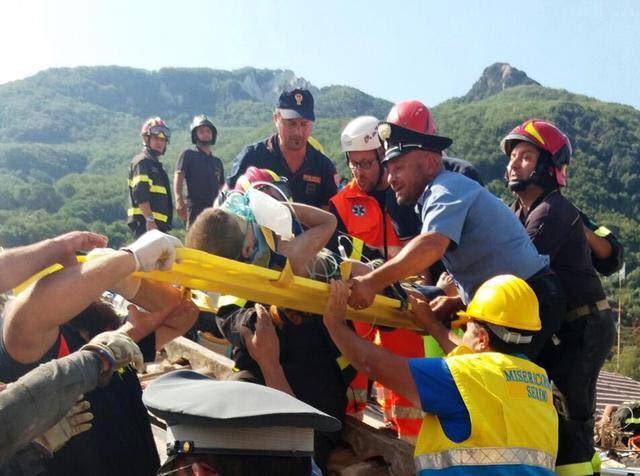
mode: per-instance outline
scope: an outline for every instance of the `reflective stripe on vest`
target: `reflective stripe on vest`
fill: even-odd
[[[222,308],[222,307],[231,305],[235,305],[239,307],[244,307],[248,301],[245,299],[239,298],[235,296],[229,295],[223,295],[218,298],[218,308]]]
[[[364,241],[358,238],[354,237],[352,237],[352,252],[350,256],[350,259],[358,261],[360,261],[362,257],[362,254],[364,246]]]
[[[480,465],[484,466],[493,465],[524,465],[542,467],[553,471],[556,457],[545,452],[528,448],[506,447],[508,448],[457,448],[435,453],[419,455],[415,459],[416,471],[431,470],[440,470],[453,467]]]
[[[167,195],[167,191],[166,187],[158,185],[154,185],[153,180],[147,175],[137,175],[128,181],[129,187],[133,188],[139,183],[143,182],[148,183],[150,192],[154,193],[163,194]]]
[[[424,416],[424,412],[421,410],[412,406],[403,406],[396,404],[391,405],[390,411],[392,418],[407,419],[411,419],[418,420],[421,422]]]
[[[152,215],[154,219],[161,221],[166,223],[168,220],[168,216],[154,211],[152,211]],[[140,208],[135,207],[133,208],[129,208],[127,211],[128,216],[131,216],[138,215],[145,216],[144,215],[140,209]]]

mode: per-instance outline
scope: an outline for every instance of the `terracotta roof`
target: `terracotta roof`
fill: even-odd
[[[625,401],[640,400],[640,382],[613,372],[601,371],[597,383],[597,396],[596,411],[599,416],[606,405],[611,404],[618,405]]]

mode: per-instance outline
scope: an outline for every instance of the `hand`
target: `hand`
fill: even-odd
[[[89,412],[90,405],[88,401],[84,400],[79,400],[65,417],[39,437],[34,440],[44,447],[51,455],[64,446],[72,437],[88,430],[92,427],[91,421],[93,418],[93,414]]]
[[[344,322],[346,311],[347,302],[350,292],[349,286],[346,282],[337,280],[330,280],[330,291],[323,315],[323,323],[328,327],[335,324]]]
[[[156,224],[155,220],[153,221],[146,221],[145,223],[147,232],[148,231],[153,230],[157,230],[158,228],[157,224]]]
[[[143,271],[147,272],[159,269],[165,271],[170,269],[175,259],[175,249],[182,246],[180,240],[170,235],[161,232],[157,230],[152,230],[145,233],[133,243],[123,249],[130,252],[134,255],[136,263],[136,271]]]
[[[434,326],[441,325],[437,319],[428,302],[424,296],[419,292],[407,290],[408,299],[411,306],[411,312],[409,312],[409,316],[412,322],[418,327],[425,330],[430,333],[434,328]]]
[[[353,277],[349,281],[351,292],[348,303],[352,308],[358,310],[366,308],[373,304],[375,297],[375,292],[368,282],[365,277]]]
[[[74,231],[56,237],[52,239],[52,243],[57,247],[56,254],[56,261],[64,266],[71,266],[77,264],[76,253],[79,251],[89,251],[95,248],[107,247],[108,241],[108,237],[91,232],[79,231]]]
[[[261,367],[264,365],[272,365],[279,362],[279,355],[280,351],[279,344],[279,340],[268,310],[260,304],[255,304],[255,308],[257,313],[257,318],[255,326],[255,332],[251,333],[250,329],[243,325],[240,330],[247,348],[251,356]]]
[[[464,307],[460,298],[458,297],[438,296],[429,303],[438,321],[445,322],[451,320],[453,314]]]
[[[144,366],[143,357],[138,345],[127,335],[120,331],[110,331],[98,334],[79,350],[86,350],[96,353],[102,358],[107,360],[109,365],[105,372],[100,376],[99,385],[103,386],[108,383],[113,373],[118,369],[124,367],[132,362],[137,370],[142,370]]]
[[[177,200],[176,203],[176,213],[179,218],[184,222],[186,223],[188,218],[187,208],[183,200]]]

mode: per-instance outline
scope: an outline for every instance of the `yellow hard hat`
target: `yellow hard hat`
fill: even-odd
[[[541,322],[539,316],[539,305],[536,295],[529,285],[522,279],[512,275],[498,275],[481,284],[468,306],[466,311],[461,311],[456,314],[465,321],[470,318],[500,326],[529,331],[537,331],[541,329]]]

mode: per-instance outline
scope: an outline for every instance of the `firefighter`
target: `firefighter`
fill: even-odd
[[[224,184],[224,170],[222,162],[218,157],[214,156],[211,150],[217,139],[217,129],[206,115],[198,115],[193,118],[190,128],[191,140],[195,147],[194,149],[187,149],[183,151],[177,163],[174,175],[174,188],[176,196],[176,214],[189,226],[203,209],[212,206],[221,188]],[[186,181],[187,193],[186,200],[183,194],[183,186]]]
[[[159,158],[165,153],[171,134],[169,129],[160,117],[147,119],[143,125],[140,133],[143,144],[143,151],[134,157],[131,163],[128,182],[129,192],[128,224],[135,238],[139,237],[147,231],[157,229],[163,232],[169,231],[172,226],[172,216],[173,208],[169,178]]]
[[[547,345],[540,356],[540,363],[547,371],[566,400],[566,411],[560,411],[559,428],[560,432],[557,470],[560,475],[579,475],[592,474],[591,460],[594,453],[593,439],[596,383],[599,372],[613,343],[615,331],[614,319],[599,278],[593,266],[589,244],[586,237],[580,212],[560,191],[566,184],[566,171],[572,155],[571,143],[565,134],[552,124],[543,120],[531,119],[514,128],[501,142],[501,148],[509,160],[506,175],[509,190],[515,194],[516,200],[512,208],[527,230],[532,241],[540,253],[550,256],[550,265],[560,279],[567,298],[567,312],[564,324],[557,333],[558,341]]]

